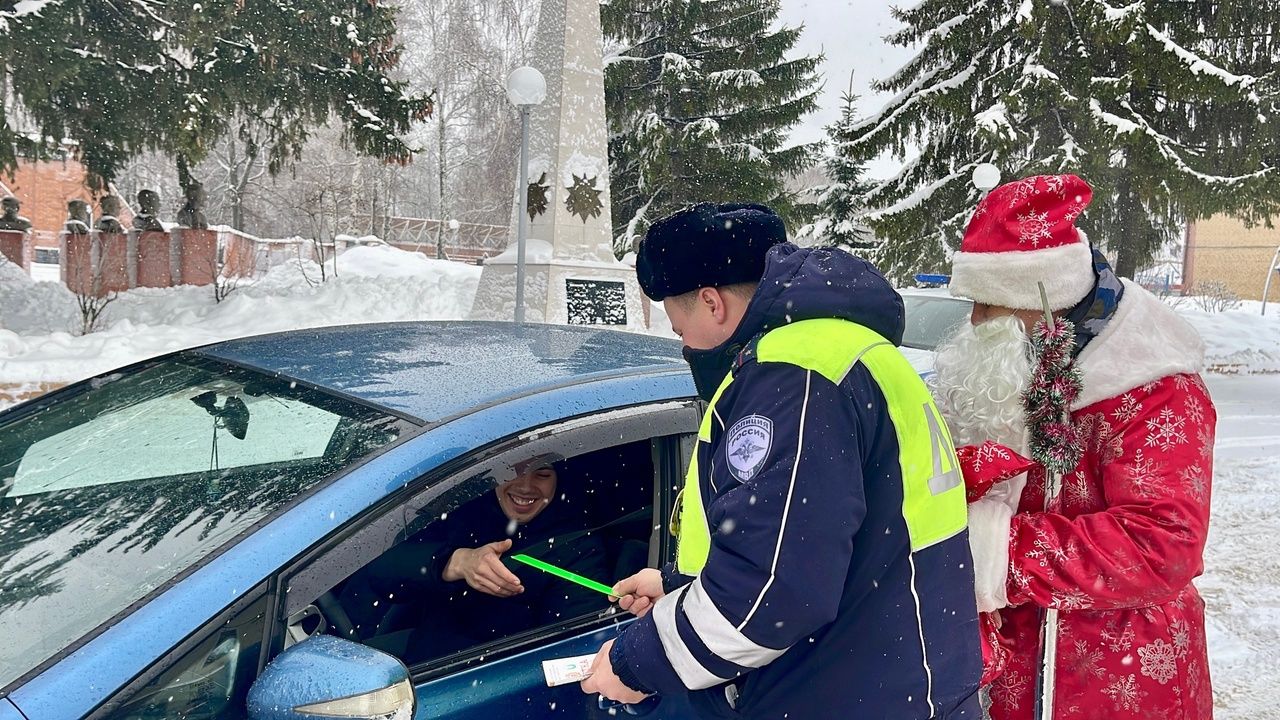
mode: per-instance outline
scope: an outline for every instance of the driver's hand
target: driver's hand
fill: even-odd
[[[614,585],[613,590],[614,595],[620,598],[619,605],[622,609],[630,612],[638,617],[643,617],[664,594],[661,570],[646,568]]]
[[[513,542],[509,539],[484,545],[473,549],[459,548],[451,556],[441,577],[447,582],[463,580],[473,589],[495,597],[511,597],[524,591],[521,581],[501,563],[500,556],[511,548]]]

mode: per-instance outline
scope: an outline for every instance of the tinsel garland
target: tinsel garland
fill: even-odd
[[[1079,370],[1073,363],[1074,327],[1070,321],[1056,317],[1050,325],[1043,319],[1035,325],[1030,338],[1036,363],[1030,383],[1022,398],[1030,435],[1029,450],[1032,458],[1042,466],[1050,475],[1060,477],[1074,470],[1082,454],[1079,432],[1070,421],[1069,408],[1082,392],[1082,380]]]

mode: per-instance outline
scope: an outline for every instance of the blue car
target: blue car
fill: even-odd
[[[652,698],[641,705],[612,707],[570,683],[549,687],[542,662],[592,654],[626,622],[607,597],[515,560],[519,554],[606,584],[673,557],[666,521],[695,440],[700,408],[677,342],[592,328],[478,323],[404,323],[325,328],[237,340],[148,360],[0,412],[0,720],[319,718],[601,718],[613,716],[690,717],[682,698]],[[492,577],[516,577],[515,589]]]

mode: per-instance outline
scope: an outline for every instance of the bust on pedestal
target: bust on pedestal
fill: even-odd
[[[117,196],[108,194],[102,197],[99,201],[100,208],[102,212],[95,225],[95,229],[102,233],[120,234],[124,232],[124,228],[118,218],[120,210],[120,200]]]

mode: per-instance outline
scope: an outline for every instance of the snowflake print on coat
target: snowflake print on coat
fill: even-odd
[[[1115,702],[1115,710],[1122,710],[1132,712],[1136,712],[1141,705],[1148,692],[1140,689],[1134,675],[1120,676],[1111,675],[1110,684],[1102,691]]]
[[[1173,644],[1175,648],[1179,659],[1185,659],[1189,651],[1191,640],[1191,634],[1186,620],[1179,618],[1171,623],[1171,628],[1173,640]]]
[[[1120,399],[1120,406],[1111,414],[1116,423],[1122,425],[1130,423],[1141,412],[1141,404],[1132,393],[1127,393]]]
[[[1141,670],[1142,674],[1155,680],[1162,685],[1167,684],[1177,674],[1175,647],[1167,643],[1162,639],[1157,638],[1154,642],[1138,649],[1138,653],[1141,660]]]
[[[1186,417],[1192,424],[1197,426],[1203,424],[1204,420],[1204,407],[1200,400],[1194,396],[1190,396],[1187,400],[1185,409]]]
[[[1092,484],[1088,478],[1075,474],[1065,477],[1063,487],[1068,504],[1073,507],[1086,508],[1092,507],[1098,498]]]
[[[1177,417],[1170,408],[1166,407],[1161,410],[1157,418],[1144,420],[1148,431],[1146,442],[1147,447],[1159,447],[1162,451],[1167,452],[1173,447],[1187,442],[1185,428],[1186,418]]]
[[[1208,491],[1209,482],[1200,466],[1198,464],[1188,466],[1180,471],[1178,476],[1180,481],[1184,483],[1190,490],[1194,498],[1198,500],[1204,500]]]
[[[1132,487],[1136,494],[1144,498],[1154,497],[1159,488],[1159,484],[1163,476],[1163,466],[1151,459],[1144,456],[1144,448],[1139,448],[1135,453],[1135,459],[1131,471],[1132,475],[1131,480]]]
[[[997,444],[993,444],[983,443],[977,450],[974,455],[973,467],[975,471],[982,471],[984,464],[1000,460],[1012,460],[1012,454],[1005,448]]]
[[[1212,698],[1204,634],[1203,603],[1191,581],[1203,571],[1202,551],[1208,527],[1215,411],[1202,382],[1193,376],[1169,376],[1078,409],[1071,414],[1084,437],[1085,453],[1079,465],[1064,477],[1063,503],[1059,512],[1044,512],[1037,473],[1032,473],[1012,523],[1007,594],[1011,606],[1002,610],[1001,644],[1027,650],[1010,652],[1004,669],[1013,679],[998,677],[993,686],[992,720],[1033,720],[1034,687],[1018,682],[1034,676],[1042,607],[1061,608],[1055,720],[1205,720],[1211,716]]]
[[[1104,677],[1105,671],[1101,665],[1104,655],[1101,650],[1091,648],[1085,640],[1075,640],[1072,647],[1067,651],[1067,661],[1072,672],[1077,675],[1100,679]]]

